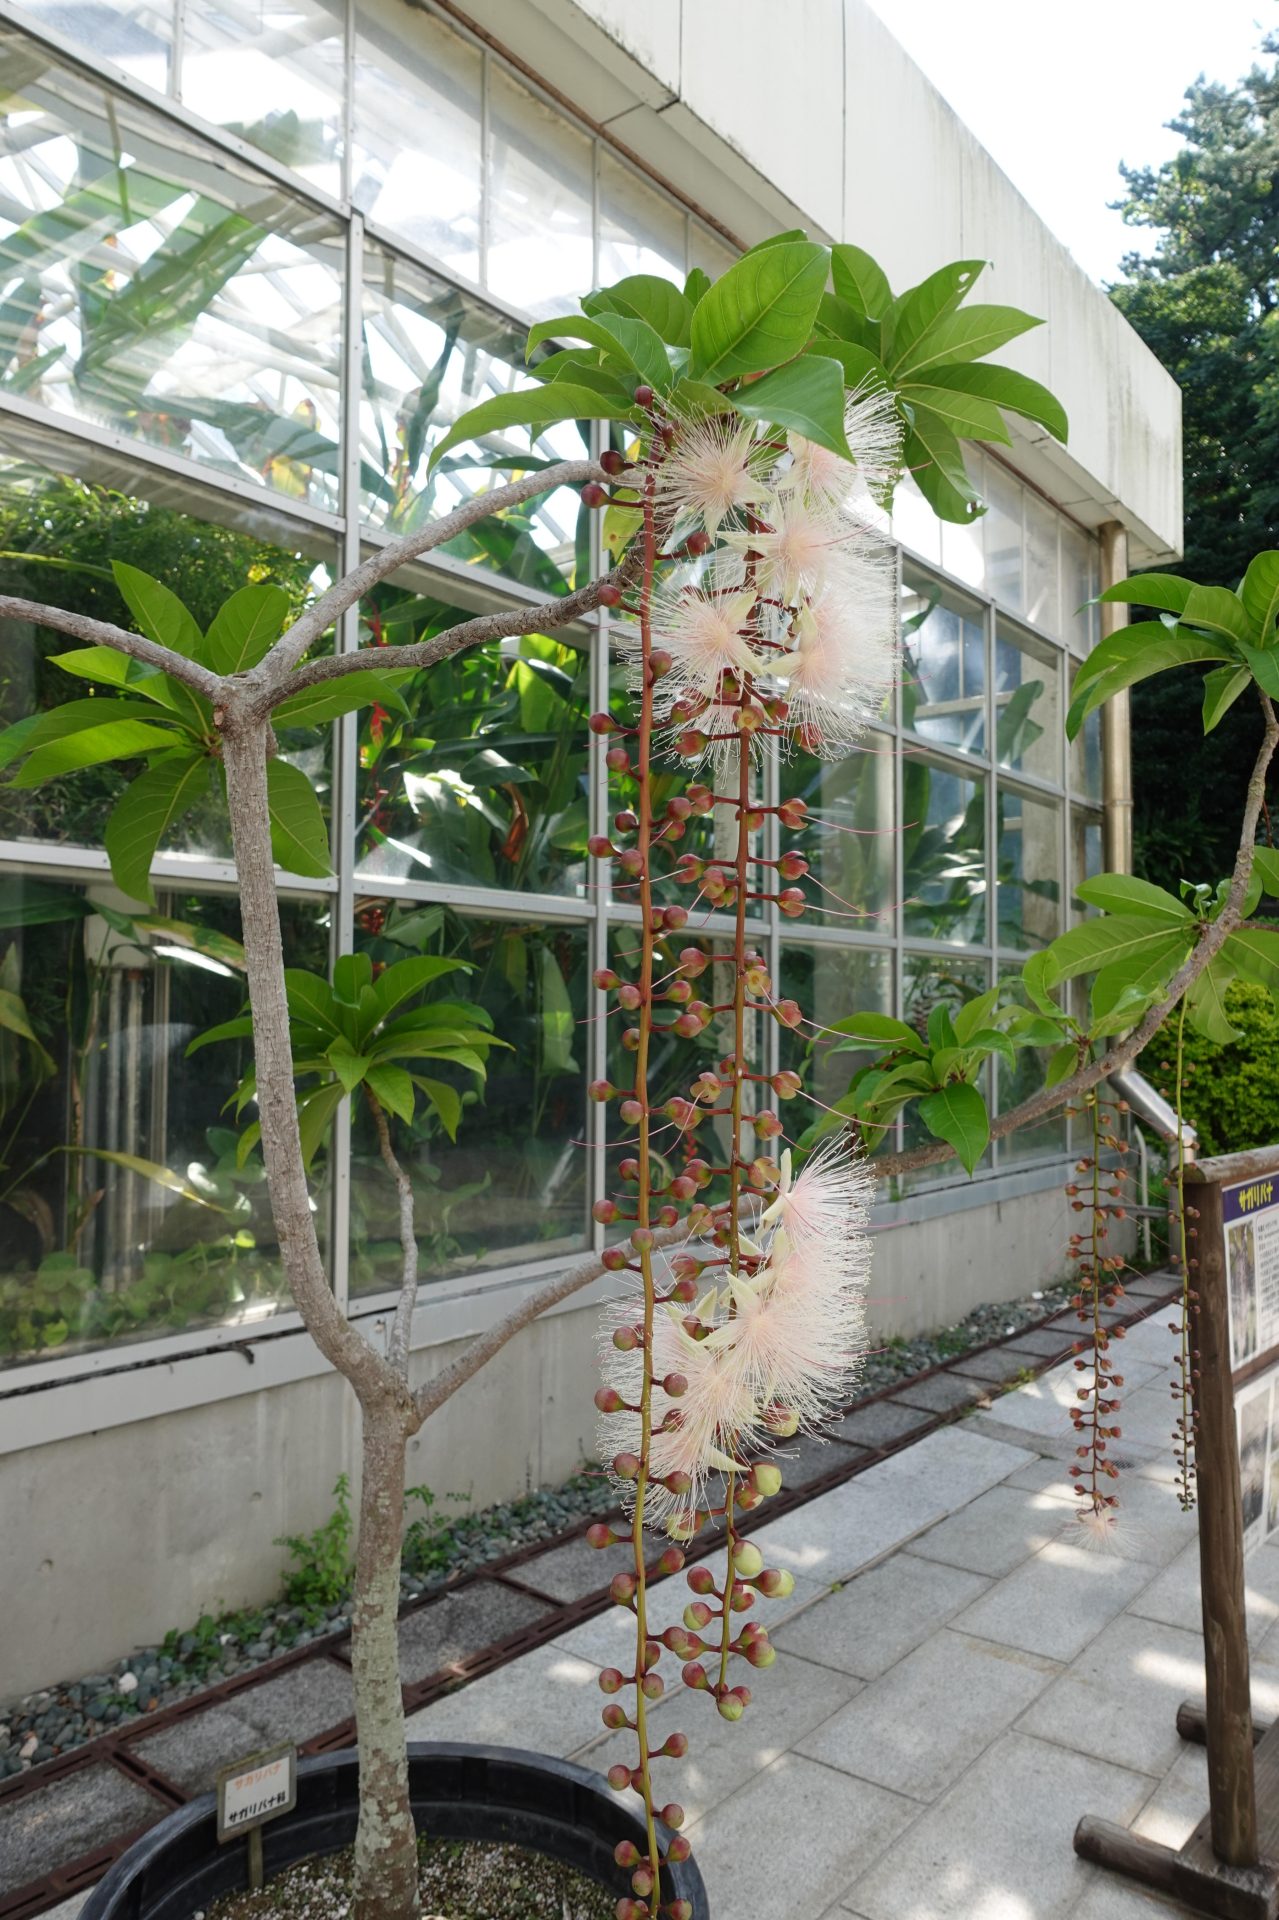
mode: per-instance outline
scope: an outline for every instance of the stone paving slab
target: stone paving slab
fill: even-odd
[[[990,1582],[973,1573],[917,1559],[904,1551],[850,1581],[779,1630],[774,1640],[778,1648],[865,1681],[877,1678],[988,1589]]]
[[[511,1577],[558,1602],[569,1603],[606,1589],[615,1567],[607,1553],[590,1546],[583,1536],[560,1546],[551,1548],[510,1569]]]
[[[849,1890],[845,1905],[868,1920],[1067,1920],[1097,1871],[1074,1856],[1072,1834],[1082,1812],[1099,1811],[1122,1825],[1134,1817],[1150,1793],[1151,1778],[1012,1732],[997,1740],[937,1804],[927,1810]]]
[[[930,1411],[939,1414],[950,1413],[988,1398],[991,1392],[990,1383],[969,1379],[952,1371],[945,1371],[919,1381],[894,1396],[896,1404]]]
[[[603,1613],[558,1635],[553,1644],[599,1667],[616,1665],[626,1672],[634,1669],[635,1629],[633,1617],[628,1610],[611,1605]],[[683,1613],[694,1598],[683,1575],[675,1575],[650,1586],[646,1611],[646,1622],[650,1637],[659,1638],[669,1627],[683,1623]],[[758,1599],[749,1616],[760,1621],[770,1631],[821,1596],[825,1587],[811,1580],[797,1579],[794,1592],[785,1599]]]
[[[600,1714],[605,1700],[598,1687],[598,1667],[556,1646],[546,1644],[425,1707],[407,1718],[409,1740],[455,1741],[514,1746],[568,1758],[601,1732]]]
[[[285,1741],[301,1743],[351,1718],[355,1709],[350,1672],[326,1657],[305,1662],[255,1686],[248,1687],[206,1710],[183,1719],[131,1745],[138,1754],[184,1791],[195,1793],[210,1789],[220,1768],[256,1750]]]
[[[1033,1369],[1033,1359],[1023,1351],[1001,1347],[957,1360],[950,1371],[960,1378],[970,1378],[989,1384],[1007,1384]]]
[[[1058,1356],[1069,1351],[1072,1342],[1064,1337],[1060,1331],[1050,1331],[1042,1329],[1032,1329],[1021,1333],[1004,1343],[1004,1350],[1048,1357]]]
[[[807,1435],[799,1436],[772,1449],[771,1455],[782,1472],[784,1488],[802,1487],[837,1471],[852,1471],[857,1462],[867,1457],[867,1448],[844,1443],[833,1428],[830,1438]]]
[[[1062,1533],[1071,1521],[1072,1510],[1048,1495],[1004,1482],[985,1493],[911,1543],[911,1555],[1001,1579]]]
[[[152,1825],[169,1810],[144,1788],[107,1764],[92,1764],[43,1789],[0,1803],[0,1894],[6,1894],[42,1877],[71,1859],[127,1834]]]
[[[1069,1662],[1152,1580],[1153,1568],[1057,1541],[1049,1544],[970,1607],[954,1622],[958,1629],[999,1644]]]
[[[880,1400],[856,1409],[828,1428],[832,1436],[873,1450],[894,1444],[930,1425],[933,1416],[925,1410],[905,1406],[894,1400]]]
[[[1200,1636],[1125,1614],[1114,1620],[1079,1654],[1067,1671],[1048,1688],[1018,1722],[1019,1731],[1045,1738],[1134,1770],[1158,1776],[1171,1768],[1184,1747],[1175,1724],[1176,1709],[1184,1699],[1204,1697],[1202,1642]]]
[[[403,1617],[399,1625],[401,1676],[405,1685],[412,1685],[550,1616],[554,1608],[518,1591],[495,1582],[479,1581]]]
[[[948,1629],[932,1636],[799,1743],[797,1750],[830,1766],[925,1802],[936,1799],[985,1748],[1053,1685],[1061,1667],[1040,1656],[1015,1653]],[[818,1621],[829,1601],[809,1616]]]

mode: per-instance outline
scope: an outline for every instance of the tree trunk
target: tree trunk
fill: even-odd
[[[398,1408],[363,1407],[363,1469],[351,1642],[360,1768],[360,1812],[355,1848],[355,1920],[407,1920],[418,1908],[416,1834],[409,1805],[406,1738],[399,1672],[397,1633],[407,1431]]]

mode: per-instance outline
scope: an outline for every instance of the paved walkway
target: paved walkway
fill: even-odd
[[[1085,1551],[1073,1534],[1068,1405],[1077,1378],[1068,1362],[756,1533],[768,1561],[795,1573],[795,1596],[762,1608],[780,1654],[774,1669],[759,1675],[745,1721],[730,1727],[681,1688],[657,1710],[659,1719],[690,1733],[691,1755],[658,1775],[662,1790],[683,1802],[716,1920],[1153,1920],[1182,1910],[1075,1859],[1070,1840],[1078,1817],[1090,1811],[1178,1845],[1207,1809],[1204,1751],[1181,1743],[1173,1719],[1181,1699],[1203,1693],[1195,1522],[1176,1502],[1170,1444],[1172,1341],[1164,1314],[1130,1331],[1124,1344],[1122,1528],[1115,1552]],[[625,1662],[630,1624],[618,1610],[583,1625],[413,1716],[410,1737],[497,1740],[575,1757],[601,1770],[629,1753],[628,1738],[599,1732],[598,1668]],[[1255,1710],[1279,1715],[1279,1548],[1261,1548],[1248,1563]],[[681,1576],[654,1589],[655,1629],[677,1621],[689,1595]]]

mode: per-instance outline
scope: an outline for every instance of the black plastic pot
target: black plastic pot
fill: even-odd
[[[445,1838],[517,1844],[564,1862],[619,1896],[630,1892],[629,1874],[617,1867],[612,1850],[625,1838],[645,1849],[644,1824],[599,1775],[565,1761],[516,1749],[440,1743],[409,1744],[410,1799],[418,1831]],[[87,1898],[80,1920],[188,1920],[220,1896],[247,1888],[247,1841],[217,1842],[215,1796],[210,1793],[165,1818],[124,1854]],[[335,1852],[354,1841],[358,1811],[358,1752],[352,1748],[299,1761],[297,1807],[262,1829],[267,1878],[302,1860]],[[710,1909],[700,1873],[691,1859],[664,1874],[663,1899],[688,1899],[696,1920],[709,1920]]]

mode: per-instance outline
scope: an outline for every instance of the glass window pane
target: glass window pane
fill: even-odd
[[[891,521],[893,538],[922,559],[941,564],[941,523],[909,474],[905,474],[894,491]]]
[[[929,1014],[937,1005],[945,1005],[953,1012],[970,1000],[986,992],[991,984],[986,960],[906,953],[903,957],[902,1019],[926,1037]],[[926,1168],[903,1178],[900,1190],[907,1192],[956,1177],[958,1170],[954,1161],[938,1167]],[[901,1132],[904,1150],[931,1143],[933,1138],[919,1117],[915,1102],[904,1113]],[[985,1071],[978,1084],[989,1099],[989,1079]]]
[[[806,1029],[804,1034],[783,1028],[781,1036],[780,1065],[800,1073],[806,1094],[831,1107],[848,1092],[852,1076],[872,1058],[874,1050],[846,1051],[838,1034],[825,1031],[855,1013],[873,1012],[890,1015],[893,1010],[893,962],[891,953],[867,949],[793,943],[787,939],[782,948],[780,995],[795,998],[818,1030]],[[802,1094],[794,1102],[777,1108],[792,1141],[825,1115]],[[896,1145],[894,1128],[883,1139],[881,1150],[892,1151]]]
[[[1103,797],[1103,785],[1101,739],[1101,710],[1096,708],[1087,718],[1070,746],[1070,778],[1077,796],[1099,803]]]
[[[481,127],[482,54],[426,11],[363,1],[357,12],[351,188],[353,204],[369,218],[427,250],[447,266],[476,282],[480,277],[482,150]]]
[[[134,79],[164,94],[170,87],[173,32],[174,0],[87,0],[27,0],[23,10],[40,26],[60,35],[85,55],[109,63]],[[23,68],[11,53],[13,85]]]
[[[364,389],[361,412],[362,513],[366,523],[396,534],[405,533],[504,481],[528,459],[528,437],[524,430],[487,436],[483,443],[455,448],[428,478],[431,449],[460,415],[481,401],[527,383],[522,332],[465,299],[455,288],[373,246],[366,247],[363,335]],[[575,573],[579,543],[584,547],[589,514],[574,491],[561,489],[500,518],[483,519],[439,551],[476,567],[501,572],[545,593],[564,592]],[[588,443],[576,423],[566,422],[538,436],[533,453],[542,459],[583,458]],[[497,454],[513,455],[507,469],[495,469],[490,463]]]
[[[341,195],[345,76],[345,8],[339,0],[185,0],[181,90],[183,105],[262,150],[335,198]]]
[[[1019,614],[1023,609],[1022,486],[992,458],[986,461],[986,497],[988,509],[984,519],[987,589],[1002,606]]]
[[[986,834],[984,778],[965,776],[908,751],[903,763],[903,821],[901,833],[904,867],[903,925],[908,934],[960,944],[986,941]]]
[[[290,532],[260,513],[242,515],[255,530],[235,524],[221,524],[105,486],[55,473],[31,460],[22,441],[6,444],[0,440],[0,592],[37,600],[54,599],[63,608],[130,627],[133,618],[102,564],[108,555],[158,577],[184,601],[203,628],[229,595],[253,581],[271,580],[285,587],[297,611],[331,582],[327,562],[284,546]],[[111,806],[145,762],[140,758],[85,767],[32,790],[0,782],[0,837],[99,845]],[[55,663],[79,650],[65,635],[14,620],[0,623],[0,726],[85,699],[120,697],[119,692],[84,679]],[[223,859],[231,855],[225,801],[211,758],[208,783],[162,840],[160,850]],[[328,812],[331,728],[281,734],[283,755],[304,768]],[[192,737],[173,728],[165,718],[172,710],[152,700],[165,737],[155,752]],[[278,544],[261,537],[276,530]]]
[[[984,525],[985,515],[966,525],[938,521],[941,541],[941,563],[946,571],[976,590],[984,592],[986,585],[986,570]],[[981,451],[965,445],[964,454],[965,462],[972,484],[979,494],[983,494],[985,465]]]
[[[360,711],[356,828],[357,863],[364,875],[586,896],[590,885],[588,787],[590,663],[587,637],[532,636],[471,649],[436,664],[400,687],[412,715],[408,721],[377,707]],[[361,607],[361,640],[368,647],[413,643],[466,618],[464,612],[396,581],[380,585]]]
[[[981,610],[925,576],[907,572],[902,588],[902,724],[930,741],[975,752],[984,752],[986,708],[985,618]]]
[[[996,1162],[1002,1167],[1068,1150],[1068,1122],[1064,1111],[1059,1110],[1032,1126],[1019,1129],[994,1143]],[[1041,1091],[1045,1083],[1045,1074],[1053,1049],[1018,1048],[1015,1067],[1000,1058],[996,1063],[998,1112],[1007,1113],[1026,1099]],[[1005,965],[998,970],[1001,983],[1016,981],[1019,976],[1019,968]],[[1016,996],[1024,1005],[1030,1005],[1025,993]]]
[[[1072,875],[1074,884],[1104,872],[1104,843],[1103,822],[1101,816],[1072,808],[1071,820],[1072,840]],[[1090,907],[1086,908],[1077,900],[1072,900],[1072,922],[1077,922],[1094,914],[1097,910]]]
[[[588,1231],[585,1149],[586,1001],[590,990],[587,929],[471,920],[440,907],[363,897],[356,900],[356,945],[380,966],[423,952],[463,958],[475,968],[471,975],[446,976],[411,1005],[460,1000],[475,1002],[491,1015],[494,1031],[512,1050],[492,1050],[485,1083],[449,1064],[425,1060],[419,1071],[455,1086],[465,1103],[456,1143],[450,1142],[433,1110],[420,1102],[412,1124],[393,1121],[395,1151],[413,1179],[420,1276],[425,1280],[568,1252],[587,1244]],[[393,1194],[366,1107],[353,1108],[351,1293],[366,1294],[397,1286],[400,1261]]]
[[[1061,817],[1059,805],[1010,790],[1001,783],[997,795],[998,827],[998,860],[997,893],[998,939],[1001,945],[1031,950],[1044,946],[1061,931]]]
[[[185,1048],[197,1034],[239,1014],[245,1002],[236,896],[160,895],[159,923],[133,920],[122,897],[107,885],[80,886],[10,874],[5,887],[20,922],[0,935],[0,981],[21,1000],[45,1054],[9,1033],[0,1046],[0,1136],[8,1142],[0,1214],[0,1363],[9,1364],[213,1325],[252,1325],[287,1306],[260,1156],[236,1166],[237,1129],[223,1107],[253,1057],[249,1040],[217,1043],[188,1061]],[[284,900],[285,961],[324,970],[328,952],[327,902]],[[320,1224],[328,1218],[323,1151],[312,1184]],[[156,1172],[126,1166],[109,1155],[127,1155]]]
[[[217,154],[182,150],[176,131],[127,100],[105,97],[100,88],[60,72],[25,43],[18,57],[31,78],[7,100],[0,133],[0,387],[55,411],[105,427],[287,497],[331,509],[337,500],[341,242],[337,228]],[[12,40],[0,42],[0,58],[15,58]]]
[[[689,224],[689,268],[700,267],[712,280],[716,279],[735,263],[741,253],[720,235],[711,231],[695,218],[691,218]]]
[[[1053,635],[1061,633],[1059,605],[1058,532],[1059,516],[1027,488],[1024,493],[1026,590],[1025,617],[1036,626]]]
[[[639,273],[661,276],[682,285],[684,278],[685,240],[685,214],[682,208],[602,147],[599,151],[599,249],[598,280],[605,286],[624,276]]]
[[[1061,528],[1062,604],[1062,635],[1079,655],[1086,654],[1097,639],[1099,630],[1099,609],[1091,603],[1100,589],[1099,553],[1097,540],[1063,520]]]
[[[1053,648],[1011,631],[1000,622],[996,633],[995,656],[996,754],[999,764],[1054,782],[1061,781],[1063,732],[1060,714],[1060,656]]]
[[[515,81],[497,61],[489,68],[489,237],[486,278],[489,289],[522,310],[545,315],[569,312],[594,281],[592,201],[592,141],[566,122],[562,114]]]
[[[782,799],[802,797],[808,809],[804,831],[796,835],[783,831],[783,850],[797,849],[808,859],[811,869],[803,887],[811,903],[807,917],[863,933],[892,933],[894,917],[895,857],[894,817],[895,755],[892,737],[870,731],[859,748],[839,762],[820,761],[798,751],[781,768]]]

